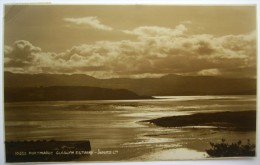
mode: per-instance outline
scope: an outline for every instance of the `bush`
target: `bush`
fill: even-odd
[[[211,149],[206,150],[207,154],[212,157],[231,157],[248,156],[255,156],[255,145],[250,143],[250,140],[247,141],[247,144],[242,144],[242,142],[240,139],[237,143],[233,143],[229,144],[225,142],[225,138],[224,140],[223,138],[221,143],[210,143],[211,147]]]

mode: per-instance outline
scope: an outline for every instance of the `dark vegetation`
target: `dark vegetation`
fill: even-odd
[[[207,154],[212,157],[231,157],[248,156],[255,156],[255,145],[250,143],[250,140],[248,140],[246,144],[242,144],[242,141],[239,140],[237,143],[232,143],[230,144],[225,142],[225,138],[224,140],[223,138],[221,143],[210,143],[211,147],[211,149],[206,150]]]
[[[51,87],[5,87],[4,94],[4,96],[5,102],[9,102],[30,101],[57,101],[80,100],[112,100],[125,99],[123,100],[130,99],[149,99],[153,97],[144,96],[140,96],[128,90],[122,89],[110,89],[94,87],[84,87],[62,86],[53,86]]]
[[[255,131],[256,129],[256,111],[240,111],[236,112],[226,112],[204,113],[198,113],[196,114],[179,116],[165,117],[150,120],[146,120],[145,122],[149,122],[154,124],[158,126],[167,127],[173,127],[194,126],[215,126],[219,128],[220,129],[228,129],[236,131]]]
[[[126,89],[136,93],[139,95],[152,96],[157,96],[190,95],[249,95],[256,94],[256,79],[246,78],[225,78],[221,77],[201,76],[183,76],[170,74],[159,78],[142,78],[138,79],[124,78],[100,79],[95,78],[87,75],[79,74],[68,75],[60,74],[16,74],[8,72],[4,72],[4,87],[37,87],[41,86],[45,87],[52,86],[88,86],[105,88],[114,89]]]

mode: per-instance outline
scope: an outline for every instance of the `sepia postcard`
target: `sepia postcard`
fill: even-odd
[[[35,162],[114,162],[196,160],[201,159],[252,158],[256,157],[257,85],[257,5],[63,5],[5,4],[4,9],[4,76],[3,80],[4,98],[5,158],[7,163]]]

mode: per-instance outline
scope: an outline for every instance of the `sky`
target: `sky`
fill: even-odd
[[[14,5],[5,7],[4,30],[4,70],[15,73],[23,73],[36,74],[40,73],[59,74],[85,74],[99,78],[107,78],[128,77],[132,78],[159,77],[168,74],[173,74],[193,76],[216,76],[240,78],[247,77],[256,78],[256,58],[257,54],[256,39],[256,6],[179,6],[167,5],[163,6],[155,5],[76,5]]]

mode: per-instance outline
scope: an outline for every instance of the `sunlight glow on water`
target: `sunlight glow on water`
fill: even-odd
[[[248,133],[244,134],[227,131],[226,132],[216,130],[211,126],[193,126],[182,128],[172,128],[158,127],[141,121],[168,116],[189,115],[189,114],[222,111],[235,111],[256,110],[256,96],[164,96],[166,97],[159,96],[160,99],[140,100],[110,100],[76,101],[43,102],[11,103],[5,104],[5,138],[8,140],[25,140],[44,139],[67,140],[76,140],[89,139],[93,149],[111,148],[115,149],[127,147],[138,150],[146,150],[155,149],[154,153],[145,154],[137,158],[141,159],[154,160],[163,160],[203,158],[205,153],[187,149],[191,145],[199,150],[204,151],[211,140],[224,138],[223,136],[235,139],[243,137],[246,139],[255,135],[255,133]]]
[[[177,148],[175,149],[171,149],[158,151],[151,154],[145,155],[139,158],[142,160],[177,160],[194,159],[199,159],[206,158],[208,155],[204,152],[198,152],[198,151],[185,148]]]

